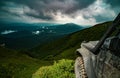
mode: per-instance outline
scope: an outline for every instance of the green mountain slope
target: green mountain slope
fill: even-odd
[[[25,54],[12,50],[2,47],[0,47],[0,78],[31,78],[33,73],[40,67],[42,66],[49,65],[50,65],[50,62],[46,61],[42,61],[34,58],[32,58]]]
[[[42,59],[51,60],[55,60],[63,58],[71,59],[75,59],[76,56],[74,55],[76,55],[75,52],[76,49],[79,48],[82,41],[90,41],[99,40],[105,32],[108,27],[112,22],[104,22],[106,23],[99,24],[89,28],[73,33],[67,36],[56,41],[50,42],[52,43],[44,44],[43,46],[39,46],[35,48],[32,49],[30,54],[28,51],[28,54],[34,57],[36,57]]]

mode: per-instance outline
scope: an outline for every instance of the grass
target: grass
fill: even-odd
[[[48,61],[44,61],[29,57],[28,55],[22,54],[16,51],[0,47],[0,78],[31,78],[33,73],[40,67],[43,66],[52,64],[52,63]]]

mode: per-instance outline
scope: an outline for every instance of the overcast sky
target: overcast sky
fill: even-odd
[[[36,23],[42,22],[57,23],[74,23],[85,26],[86,25],[92,25],[103,22],[108,21],[110,21],[114,19],[120,11],[120,0],[0,0],[0,21],[9,22],[19,22]]]

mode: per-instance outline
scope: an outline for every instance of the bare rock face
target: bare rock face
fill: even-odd
[[[1,47],[5,47],[5,43],[1,44],[0,45]]]

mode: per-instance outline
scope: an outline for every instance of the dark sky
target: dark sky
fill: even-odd
[[[41,22],[58,23],[75,23],[81,25],[93,25],[102,22],[106,21],[113,20],[120,11],[120,0],[1,0],[0,3],[0,21],[9,22],[19,22],[36,23]]]

